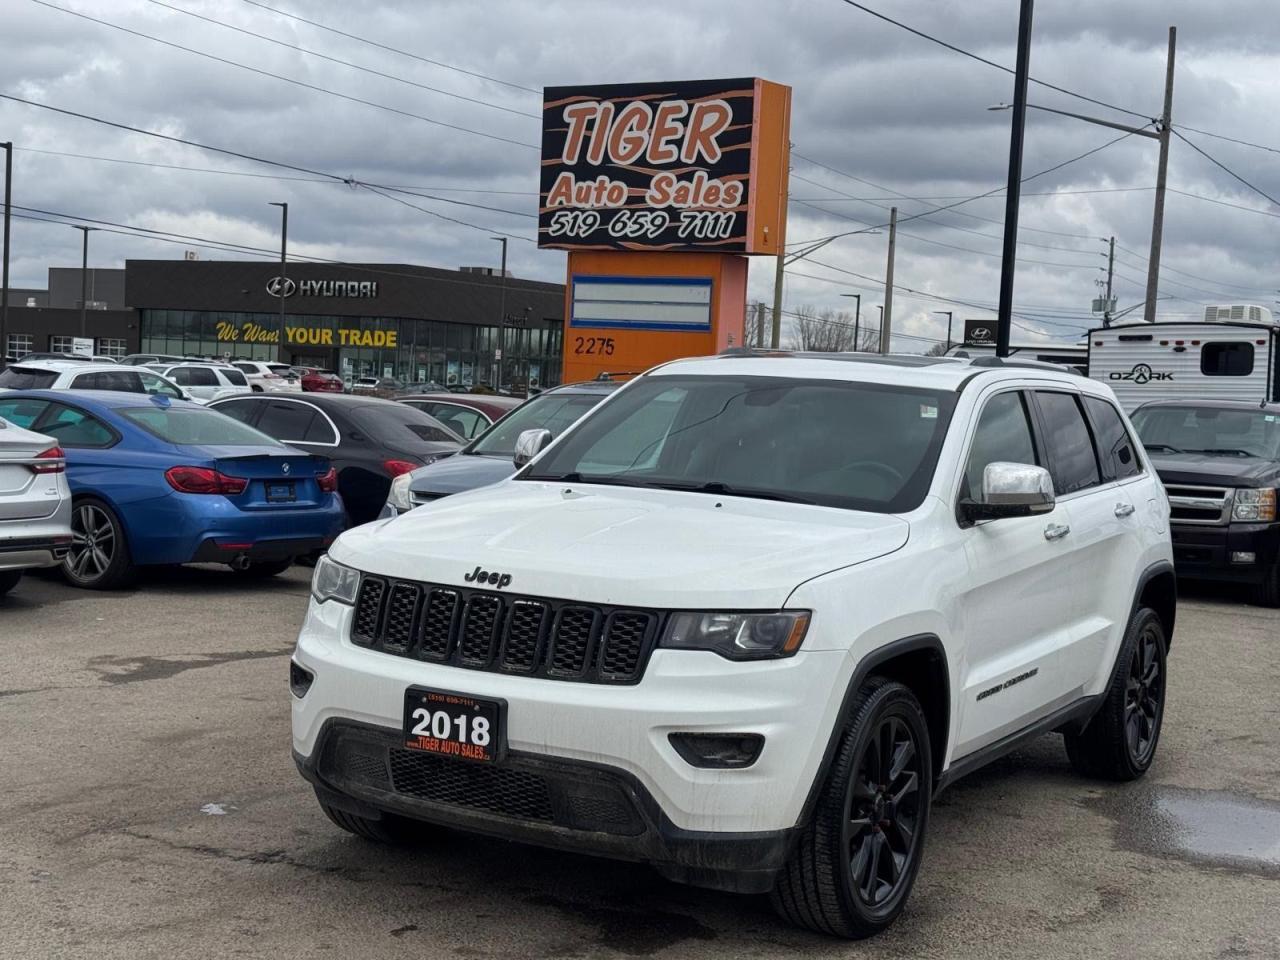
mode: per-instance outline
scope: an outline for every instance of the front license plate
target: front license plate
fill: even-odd
[[[478,698],[463,694],[411,686],[406,690],[404,713],[404,746],[408,749],[479,762],[493,762],[505,755],[505,701]]]
[[[266,485],[266,494],[268,502],[291,502],[296,500],[295,487],[294,483],[290,482],[275,483],[269,482]]]

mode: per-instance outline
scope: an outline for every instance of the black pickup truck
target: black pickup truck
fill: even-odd
[[[1137,409],[1131,417],[1150,459],[1167,490],[1172,510],[1171,523],[1177,573],[1184,578],[1241,582],[1252,586],[1256,603],[1280,607],[1280,517],[1277,513],[1277,490],[1280,486],[1280,404],[1222,400],[1172,400],[1149,403]]]

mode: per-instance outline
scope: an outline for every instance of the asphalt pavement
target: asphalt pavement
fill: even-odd
[[[948,789],[937,801],[921,876],[905,915],[889,933],[870,943],[849,944],[790,929],[772,915],[765,900],[698,890],[666,882],[644,866],[594,859],[430,829],[414,848],[382,848],[349,836],[327,822],[289,758],[288,655],[305,607],[309,570],[297,568],[268,583],[243,582],[224,568],[200,567],[152,574],[134,591],[112,594],[75,591],[48,577],[28,577],[0,606],[0,951],[4,958],[379,958],[804,957],[967,958],[1280,958],[1280,612],[1246,606],[1230,595],[1198,592],[1183,599],[1171,656],[1168,712],[1157,762],[1145,780],[1124,787],[1085,781],[1071,773],[1059,737],[1049,736]]]

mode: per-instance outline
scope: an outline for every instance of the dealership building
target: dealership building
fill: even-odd
[[[85,278],[86,309],[81,311],[79,269],[50,268],[48,290],[11,289],[5,336],[6,355],[12,360],[34,351],[70,352],[75,337],[93,338],[95,353],[118,358],[132,352],[244,359],[270,359],[333,370],[348,378],[367,375],[391,376],[406,382],[433,381],[452,385],[493,384],[501,363],[501,385],[520,388],[560,383],[565,289],[562,285],[504,277],[486,268],[448,270],[401,264],[335,264],[289,263],[282,278],[279,263],[188,260],[127,260],[124,269],[90,270]]]

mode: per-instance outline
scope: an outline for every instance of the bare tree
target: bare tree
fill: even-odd
[[[787,344],[790,349],[812,352],[846,352],[855,350],[872,351],[878,349],[878,333],[863,326],[857,328],[857,342],[855,346],[855,317],[846,311],[819,310],[807,305],[798,308],[792,318],[787,337]]]
[[[925,352],[925,356],[933,357],[945,355],[948,349],[948,344],[944,341],[935,343]]]

